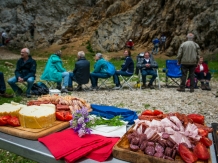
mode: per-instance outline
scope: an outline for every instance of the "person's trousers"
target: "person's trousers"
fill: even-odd
[[[154,80],[155,80],[157,76],[157,72],[155,70],[151,69],[145,70],[147,69],[142,69],[142,80],[144,85],[146,82],[146,76],[148,75],[152,75],[152,77],[149,82],[149,85],[152,85]]]
[[[68,87],[69,79],[69,72],[63,72],[62,75],[63,81],[63,85],[64,87]],[[61,82],[57,82],[57,86],[61,86]]]
[[[197,79],[201,81],[202,80],[206,80],[210,81],[211,77],[211,74],[209,72],[205,74],[207,75],[205,76],[204,77],[204,72],[199,72],[201,73],[195,73],[197,77]]]
[[[125,71],[116,71],[114,75],[113,76],[113,80],[116,85],[116,86],[120,86],[120,84],[119,75],[126,76],[132,76],[133,74],[128,73]]]
[[[97,87],[98,83],[98,78],[108,78],[111,76],[109,74],[103,73],[90,73],[90,78],[92,86],[93,87]]]
[[[3,94],[5,93],[6,89],[6,87],[4,79],[4,75],[1,71],[0,74],[0,93]]]
[[[16,77],[15,76],[11,78],[8,80],[8,83],[11,87],[16,94],[19,88],[20,89],[16,84],[18,81]],[[28,85],[27,86],[26,94],[30,94],[31,89],[35,79],[35,77],[30,77],[24,82],[27,82]]]
[[[68,87],[72,87],[73,85],[73,81],[76,81],[74,77],[74,75],[72,71],[71,73],[69,73]]]
[[[189,71],[190,83],[190,89],[194,89],[195,85],[195,79],[194,81],[195,75],[194,70],[195,72],[196,65],[181,65],[181,68],[182,74],[180,88],[184,89],[186,85],[187,75]]]

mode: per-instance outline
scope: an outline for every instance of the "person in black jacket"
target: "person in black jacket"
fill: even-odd
[[[82,90],[82,84],[87,84],[89,82],[90,70],[90,63],[85,57],[85,53],[83,51],[79,51],[77,57],[78,59],[76,63],[75,62],[75,67],[73,71],[74,72],[69,73],[68,92],[69,91],[73,91],[73,89],[72,85],[73,85],[72,81],[74,81],[78,83],[78,86],[76,90]]]
[[[27,87],[26,94],[27,98],[30,98],[31,96],[30,91],[35,79],[36,69],[37,65],[35,60],[30,56],[30,52],[28,48],[23,48],[21,51],[21,58],[17,61],[15,73],[15,76],[11,78],[8,80],[8,84],[12,87],[13,91],[17,94],[15,95],[20,95],[23,93],[22,89],[17,86],[16,84],[17,82],[24,83],[22,82],[27,82],[28,86]]]
[[[134,72],[134,63],[131,57],[131,52],[128,50],[124,50],[124,55],[125,59],[124,63],[121,66],[121,70],[117,70],[113,76],[114,83],[117,85],[112,89],[117,90],[121,88],[121,86],[120,81],[118,76],[120,75],[125,76],[132,76]]]
[[[6,87],[4,79],[4,75],[1,71],[0,73],[0,97],[8,98],[12,98],[13,96],[14,95],[7,94],[6,91]]]

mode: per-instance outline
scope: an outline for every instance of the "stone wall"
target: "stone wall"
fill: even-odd
[[[9,0],[5,1],[0,1],[0,32],[9,28],[11,39],[10,46],[17,47],[41,48],[49,46],[53,44],[66,44],[70,42],[75,38],[88,39],[95,50],[106,51],[116,51],[124,48],[125,42],[131,38],[135,43],[139,47],[151,49],[152,47],[151,41],[156,36],[160,37],[161,34],[165,34],[167,38],[166,44],[167,48],[166,55],[172,56],[176,54],[179,46],[185,39],[188,32],[193,32],[196,36],[196,42],[200,45],[202,50],[214,52],[218,51],[218,0],[206,0],[202,1],[198,0],[159,0],[157,1],[143,0],[63,0],[59,1],[51,0]],[[35,24],[34,38],[30,37],[30,28],[31,23]]]

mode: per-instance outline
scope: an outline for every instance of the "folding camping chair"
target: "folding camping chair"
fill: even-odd
[[[174,83],[175,84],[178,86],[180,85],[180,79],[182,76],[181,70],[181,66],[177,64],[177,60],[166,60],[166,68],[163,69],[163,73],[164,71],[166,75],[165,83],[166,81],[166,85],[167,87],[170,86],[170,83],[172,87]]]
[[[142,64],[144,59],[144,52],[142,52],[137,55],[136,64],[137,62],[136,67],[136,73],[138,76],[138,83],[140,83],[142,82],[141,67]],[[156,85],[156,80],[158,83],[158,87],[160,90],[160,81],[159,77],[158,68],[155,68],[156,72],[157,72],[157,76],[155,80],[155,87]],[[149,56],[153,58],[153,55]],[[140,85],[140,90],[141,88],[141,84]]]
[[[108,80],[109,82],[110,77],[106,77],[108,78],[98,78],[100,83],[98,87],[98,91],[99,90],[104,87],[109,90],[110,89],[107,85]]]
[[[48,86],[49,90],[52,89],[56,89],[56,87],[57,83],[53,81],[51,81],[45,80],[46,85]]]
[[[121,89],[125,88],[123,87],[125,86],[129,87],[130,90],[134,90],[133,89],[131,85],[131,81],[134,75],[129,76],[125,76],[119,75],[119,77],[123,80],[121,86],[120,90]]]

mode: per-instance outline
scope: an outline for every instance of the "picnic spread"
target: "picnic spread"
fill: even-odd
[[[83,99],[71,96],[48,95],[40,97],[36,100],[28,101],[26,105],[13,102],[0,105],[0,132],[26,139],[37,140],[45,146],[49,150],[56,160],[63,159],[67,162],[71,163],[83,158],[91,159],[100,162],[106,161],[113,155],[114,158],[129,162],[195,162],[211,162],[211,152],[209,149],[213,144],[211,138],[208,138],[208,134],[213,132],[212,127],[207,127],[204,123],[204,116],[197,114],[191,114],[187,115],[179,113],[165,113],[159,110],[145,110],[139,114],[126,108],[120,108],[113,106],[90,104]],[[126,130],[127,126],[131,126],[129,130]]]

